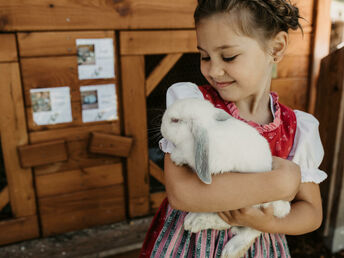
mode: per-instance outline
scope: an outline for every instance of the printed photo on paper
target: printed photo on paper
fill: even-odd
[[[78,69],[78,74],[79,80],[90,79],[111,78],[115,78],[114,65],[114,55],[113,38],[104,38],[102,39],[77,39],[76,42],[77,47]]]
[[[49,88],[31,89],[30,91],[31,101],[33,113],[33,119],[36,125],[47,125],[52,124],[72,122],[71,102],[70,97],[70,87],[57,87],[55,88]]]
[[[117,108],[117,98],[115,84],[106,84],[104,85],[98,85],[84,86],[80,87],[81,98],[82,114],[82,118],[83,122],[109,121],[118,119]]]

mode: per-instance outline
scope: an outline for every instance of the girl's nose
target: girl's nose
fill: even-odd
[[[211,62],[209,69],[209,75],[213,78],[218,78],[224,75],[225,72],[224,71],[223,67],[221,65],[214,63],[216,62]]]

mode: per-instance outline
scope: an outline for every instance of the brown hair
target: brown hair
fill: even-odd
[[[196,26],[203,19],[211,16],[215,14],[226,13],[231,13],[231,16],[236,18],[237,24],[243,34],[250,37],[257,36],[262,40],[271,38],[281,31],[288,32],[289,29],[295,30],[299,28],[302,30],[299,20],[299,9],[288,0],[198,0],[198,5],[194,13],[194,18]]]

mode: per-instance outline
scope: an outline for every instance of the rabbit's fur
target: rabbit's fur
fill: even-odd
[[[264,172],[272,170],[272,157],[269,145],[265,138],[258,133],[258,131],[244,122],[232,117],[223,110],[215,108],[211,103],[205,100],[189,98],[175,101],[165,112],[162,119],[161,132],[163,137],[175,145],[175,147],[171,154],[171,158],[174,163],[178,165],[187,164],[194,170],[202,181],[207,184],[211,183],[211,175],[226,172]],[[233,227],[232,232],[236,235],[227,243],[222,252],[222,257],[240,257],[244,254],[261,232],[247,227]],[[192,232],[198,232],[205,229],[212,229],[223,230],[231,227],[215,213],[190,213],[185,217],[184,224],[184,228]],[[290,212],[290,206],[289,202],[283,201],[276,201],[267,204],[259,205],[255,205],[258,207],[262,206],[273,205],[275,217],[285,217]]]

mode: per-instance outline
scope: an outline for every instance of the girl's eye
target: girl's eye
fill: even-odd
[[[226,58],[228,57],[222,57],[223,61],[228,62],[234,61],[235,59],[238,55],[230,57]]]

